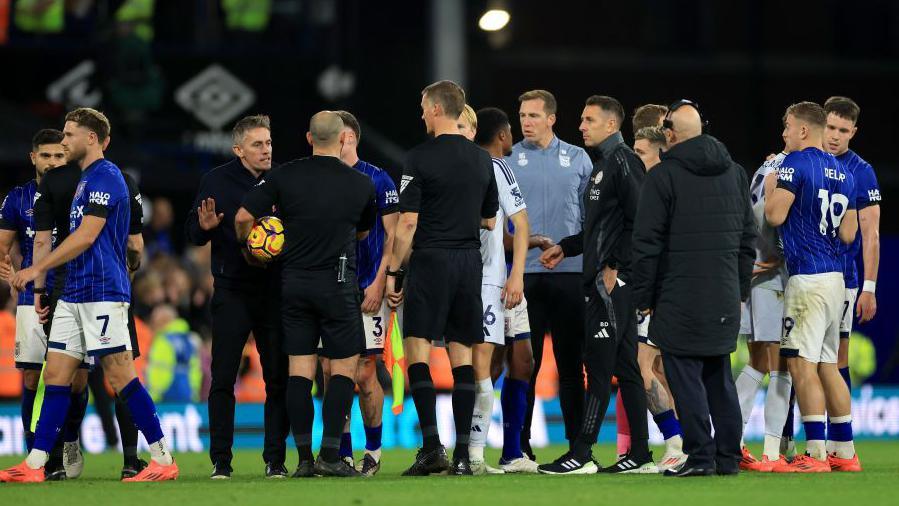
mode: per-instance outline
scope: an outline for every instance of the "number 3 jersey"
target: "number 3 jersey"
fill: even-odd
[[[788,270],[791,276],[844,271],[843,247],[838,236],[838,228],[848,209],[855,209],[854,184],[852,176],[834,156],[814,147],[788,154],[778,170],[778,187],[794,193],[795,199],[785,221],[780,228]]]
[[[107,219],[93,244],[84,252],[69,262],[67,278],[62,300],[73,303],[106,302],[130,302],[130,284],[126,263],[126,252],[130,220],[130,200],[128,187],[120,170],[113,163],[101,158],[93,163],[84,170],[75,192],[70,211],[70,235],[82,224],[84,216],[94,216]]]

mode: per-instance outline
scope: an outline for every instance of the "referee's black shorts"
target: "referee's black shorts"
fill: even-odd
[[[361,303],[355,275],[348,275],[346,282],[337,283],[337,271],[288,271],[283,272],[282,299],[283,350],[288,355],[311,355],[318,354],[331,359],[342,359],[359,354],[365,349],[365,339],[360,307]],[[317,348],[321,339],[322,349]]]
[[[430,341],[441,340],[469,345],[483,342],[483,311],[481,295],[482,267],[480,251],[476,249],[429,249],[413,250],[410,261],[408,278],[405,289],[403,330],[405,336],[423,338]]]

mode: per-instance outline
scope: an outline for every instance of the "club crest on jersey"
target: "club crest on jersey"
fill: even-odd
[[[510,187],[510,194],[513,196],[515,205],[517,207],[521,206],[523,202],[523,196],[518,186]]]
[[[570,156],[560,154],[559,157],[559,162],[562,167],[570,167]]]
[[[83,194],[86,183],[85,181],[81,181],[77,187],[73,199],[77,199],[80,198]]]
[[[403,175],[401,179],[400,192],[401,193],[405,190],[407,186],[414,178],[415,177],[411,176]]]
[[[517,162],[519,166],[526,166],[528,163],[525,153],[519,153],[518,161]]]

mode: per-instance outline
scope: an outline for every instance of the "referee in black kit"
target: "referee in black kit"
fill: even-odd
[[[73,198],[82,176],[81,168],[77,164],[72,163],[51,170],[43,177],[36,193],[33,207],[35,230],[33,257],[34,263],[50,253],[52,244],[60,244],[69,235],[69,221]],[[120,433],[124,458],[121,479],[133,477],[146,467],[147,463],[139,458],[137,453],[138,431],[132,420],[126,403],[117,396],[115,400],[115,411]],[[141,196],[136,182],[128,173],[122,172],[129,190],[130,212],[129,235],[127,245],[127,265],[131,274],[139,268],[143,248],[142,227],[143,214]],[[49,336],[53,310],[65,287],[67,265],[63,265],[54,270],[54,284],[52,293],[47,294],[43,279],[35,279],[35,306],[42,316],[47,337]],[[73,399],[80,394],[74,393],[67,423],[80,423],[87,405],[87,390],[77,402]],[[128,324],[133,359],[137,359],[140,355],[133,313],[133,303],[128,309]],[[67,465],[73,461],[83,463],[83,459],[78,448],[77,453],[66,457]],[[80,368],[74,384],[79,383],[78,376],[88,374]],[[108,147],[110,137],[107,131],[104,150]],[[76,409],[81,411],[76,414],[71,411]],[[76,448],[68,448],[71,453]]]
[[[186,231],[189,242],[198,246],[212,242],[212,273],[214,277],[214,292],[211,303],[212,315],[212,381],[209,396],[210,457],[214,466],[211,478],[216,479],[230,479],[231,468],[235,403],[234,388],[244,348],[251,331],[260,355],[266,391],[264,414],[265,434],[263,459],[266,464],[265,476],[271,478],[285,478],[286,439],[289,427],[286,408],[287,359],[280,349],[279,265],[251,266],[244,257],[244,242],[236,237],[234,226],[234,218],[246,194],[272,166],[272,149],[269,116],[258,115],[242,118],[233,129],[233,160],[210,171],[202,178],[194,207],[187,219]]]
[[[235,219],[238,238],[246,238],[256,218],[271,214],[272,207],[277,208],[284,223],[286,244],[282,257],[282,315],[285,351],[289,357],[289,377],[287,395],[289,415],[299,456],[299,463],[294,477],[328,476],[357,477],[363,475],[339,458],[338,452],[342,431],[353,402],[357,361],[364,348],[363,324],[359,308],[361,301],[356,278],[356,241],[366,237],[377,215],[375,187],[371,179],[343,163],[339,158],[346,135],[344,123],[336,112],[322,111],[312,117],[307,138],[313,149],[312,157],[292,161],[272,171],[247,195]],[[321,337],[323,344],[322,355],[330,359],[331,375],[322,405],[323,433],[319,457],[312,466],[311,439],[314,415],[312,388],[317,366],[317,347]]]
[[[497,189],[490,155],[460,134],[457,123],[465,105],[465,94],[461,87],[450,81],[439,81],[424,88],[421,99],[422,115],[428,133],[435,137],[416,147],[408,154],[401,182],[400,197],[400,217],[397,225],[393,252],[387,267],[387,294],[393,307],[401,300],[402,262],[414,244],[405,296],[404,341],[411,390],[424,443],[412,466],[402,474],[409,476],[421,476],[448,470],[447,456],[439,437],[436,418],[436,395],[429,368],[431,341],[445,339],[454,381],[452,400],[456,436],[451,475],[471,475],[468,448],[475,397],[475,382],[472,364],[472,345],[483,342],[483,319],[481,294],[482,264],[480,253],[480,228],[494,228],[498,206]]]

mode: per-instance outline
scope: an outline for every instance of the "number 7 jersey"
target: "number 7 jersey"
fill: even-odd
[[[838,236],[838,228],[848,209],[855,209],[853,177],[834,156],[814,147],[788,154],[778,171],[778,186],[794,194],[795,199],[785,221],[780,228],[788,271],[791,276],[843,271],[842,244]]]

